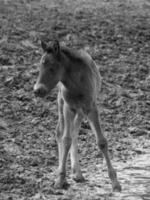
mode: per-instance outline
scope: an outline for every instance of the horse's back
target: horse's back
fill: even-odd
[[[90,70],[91,72],[91,74],[90,74],[92,78],[93,82],[95,82],[95,86],[98,94],[98,92],[99,92],[101,88],[101,84],[102,78],[99,71],[98,67],[95,62],[92,58],[87,52],[83,50],[79,50],[80,55],[82,59],[86,62],[86,64]]]

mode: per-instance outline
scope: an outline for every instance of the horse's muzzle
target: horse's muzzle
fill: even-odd
[[[42,98],[46,96],[48,92],[45,86],[41,84],[37,85],[39,86],[35,85],[34,88],[34,93],[36,97],[41,97]]]

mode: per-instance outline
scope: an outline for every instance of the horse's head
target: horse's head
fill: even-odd
[[[48,44],[44,42],[41,42],[41,45],[44,51],[44,53],[41,59],[39,69],[39,74],[35,85],[34,86],[34,92],[36,96],[43,97],[49,93],[56,85],[60,80],[62,72],[62,70],[60,62],[60,57],[61,55],[59,42],[57,41],[52,42],[54,43]]]

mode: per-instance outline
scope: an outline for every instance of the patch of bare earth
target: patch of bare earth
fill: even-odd
[[[68,200],[73,199],[94,200],[98,199],[123,200],[142,199],[146,200],[150,199],[150,173],[149,153],[150,123],[150,27],[150,4],[148,0],[142,1],[135,0],[129,1],[117,1],[79,0],[75,1],[63,0],[18,0],[14,1],[6,0],[0,0],[0,200],[43,200],[51,199]],[[118,177],[122,185],[123,192],[119,193],[112,193],[110,182],[108,178],[106,166],[102,155],[96,146],[95,139],[87,123],[83,123],[79,135],[79,152],[81,157],[80,161],[86,180],[84,183],[76,183],[71,180],[70,173],[70,160],[68,163],[67,172],[67,176],[70,186],[67,190],[54,190],[53,183],[56,176],[56,170],[58,165],[57,146],[55,139],[55,129],[57,122],[57,88],[43,101],[35,98],[33,92],[33,86],[36,80],[38,72],[38,63],[42,54],[40,43],[40,39],[51,40],[56,37],[65,45],[79,49],[82,48],[89,52],[99,66],[103,80],[102,91],[99,97],[99,107],[103,129],[105,134],[108,139],[110,154],[114,165],[118,172]]]

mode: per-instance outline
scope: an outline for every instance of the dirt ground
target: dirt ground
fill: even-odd
[[[128,200],[139,199],[146,200],[150,199],[150,163],[149,159],[150,151],[150,50],[150,1],[146,0],[75,0],[18,0],[14,1],[8,0],[0,0],[0,200],[84,200]],[[38,63],[42,54],[42,50],[40,46],[40,40],[43,39],[48,41],[58,37],[62,44],[78,49],[82,48],[89,52],[98,65],[101,74],[103,78],[102,91],[99,97],[99,107],[103,130],[108,140],[110,154],[115,167],[118,171],[118,177],[122,185],[123,190],[122,193],[112,193],[111,187],[103,157],[96,145],[94,136],[87,122],[83,122],[79,135],[79,145],[80,161],[84,175],[87,180],[83,183],[76,183],[70,179],[70,162],[68,159],[67,176],[70,185],[68,189],[64,190],[54,190],[53,185],[56,175],[56,171],[58,164],[57,146],[55,138],[55,129],[57,122],[57,87],[45,100],[35,99],[33,92],[33,86],[36,80],[38,73]]]

